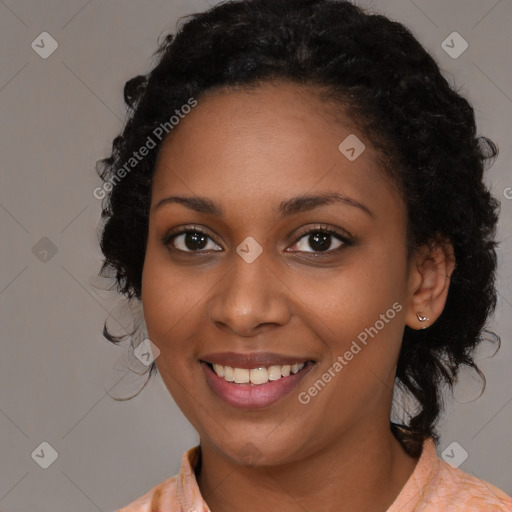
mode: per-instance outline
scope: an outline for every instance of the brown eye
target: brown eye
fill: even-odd
[[[218,250],[214,248],[219,246],[204,232],[197,230],[187,230],[172,235],[166,238],[165,245],[171,245],[173,249],[179,250],[185,252],[196,252],[204,250]],[[208,247],[209,240],[213,243],[214,247]]]
[[[305,235],[294,245],[298,247],[298,250],[302,250],[306,252],[323,252],[333,250],[335,250],[345,243],[341,240],[335,240],[335,237],[330,233],[322,231],[314,231]],[[305,247],[311,247],[313,251],[307,251]],[[334,247],[332,246],[334,241]]]

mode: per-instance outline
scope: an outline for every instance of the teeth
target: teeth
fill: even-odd
[[[258,368],[252,369],[250,371],[250,382],[253,384],[263,384],[267,382],[268,382],[268,372],[266,368],[260,367],[262,368]]]
[[[223,377],[224,377],[224,367],[221,365],[217,364],[213,364],[213,366],[215,373],[217,373],[218,376]]]
[[[291,366],[291,372],[292,374],[296,374],[302,368],[300,364],[295,364]]]
[[[281,377],[281,367],[279,366],[272,366],[268,368],[268,379],[272,381],[279,380]]]
[[[233,382],[234,380],[233,372],[233,368],[227,366],[222,368],[224,368],[224,379],[229,382]]]
[[[235,368],[233,370],[234,382],[237,383],[248,383],[249,381],[249,377],[250,373],[249,369],[245,369]]]
[[[289,365],[273,365],[267,368],[261,367],[250,369],[235,368],[218,364],[213,364],[213,370],[219,377],[223,377],[228,382],[234,382],[240,384],[245,384],[249,383],[256,385],[266,384],[269,381],[275,381],[292,374],[296,374],[305,367],[304,363]]]

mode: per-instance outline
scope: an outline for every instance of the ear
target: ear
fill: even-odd
[[[456,265],[453,248],[450,242],[443,240],[435,241],[416,250],[412,258],[409,273],[409,297],[406,318],[406,325],[413,329],[420,329],[429,327],[438,319],[444,309],[450,284],[450,278]]]

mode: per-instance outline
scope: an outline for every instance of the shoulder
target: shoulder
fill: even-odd
[[[431,437],[424,441],[421,455],[412,474],[395,501],[387,512],[512,512],[512,498],[493,485],[453,466],[437,456],[435,442]]]
[[[437,470],[431,490],[432,496],[432,504],[438,504],[448,511],[481,512],[512,512],[512,498],[500,489],[488,482],[453,467],[442,459],[437,460]]]

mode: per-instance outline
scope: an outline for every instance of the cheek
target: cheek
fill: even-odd
[[[182,342],[188,335],[187,331],[194,323],[189,319],[198,313],[201,299],[205,292],[198,278],[192,279],[190,272],[183,272],[175,266],[171,266],[165,249],[155,247],[155,243],[148,242],[142,278],[142,300],[144,315],[149,337],[162,351],[169,345]]]
[[[300,297],[314,307],[323,343],[329,350],[332,362],[339,356],[347,354],[346,359],[351,359],[347,373],[352,374],[355,379],[364,378],[369,369],[380,375],[386,375],[395,364],[400,346],[403,332],[406,296],[405,252],[381,245],[378,251],[368,247],[360,251],[345,271],[315,287],[314,291],[304,285]]]
[[[197,296],[200,291],[195,284],[191,286],[189,281],[175,268],[171,268],[164,252],[149,241],[147,249],[142,277],[142,302],[145,321],[149,339],[159,348],[160,353],[155,362],[162,379],[168,390],[177,404],[187,417],[193,414],[193,408],[190,404],[190,392],[195,396],[197,393],[194,389],[194,380],[190,378],[191,373],[189,363],[194,356],[194,345],[188,342],[196,324],[193,318],[197,311],[197,303],[201,298]]]
[[[325,319],[325,323],[333,323],[336,327],[333,332],[344,331],[344,326],[357,325],[364,328],[369,322],[373,323],[395,303],[404,301],[406,288],[405,271],[405,257],[397,251],[387,251],[381,245],[380,250],[373,249],[369,247],[355,253],[350,262],[340,272],[331,274],[330,278],[317,280],[312,287],[311,280],[304,280],[301,286],[300,295],[302,300],[314,307],[320,317]]]

